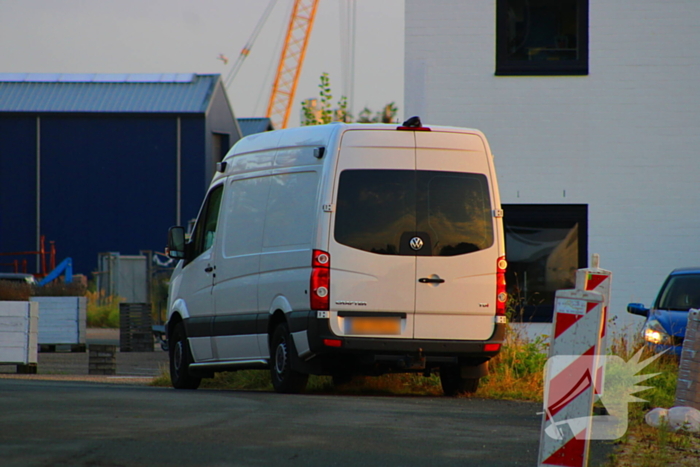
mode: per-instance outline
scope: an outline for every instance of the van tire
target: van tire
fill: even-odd
[[[460,395],[473,393],[477,391],[480,378],[465,378],[461,376],[461,366],[444,366],[440,367],[440,378],[443,391],[446,396],[452,397]]]
[[[193,361],[183,322],[179,322],[175,326],[172,334],[170,338],[169,354],[170,368],[170,374],[172,386],[177,389],[188,389],[193,390],[198,388],[201,382],[201,378],[193,376],[190,372],[188,367]]]
[[[283,322],[278,325],[275,329],[272,336],[270,348],[270,371],[272,384],[276,392],[293,394],[302,392],[305,388],[308,380],[308,375],[295,371],[292,367],[292,362],[296,355],[296,351],[293,340],[289,332],[287,324]]]

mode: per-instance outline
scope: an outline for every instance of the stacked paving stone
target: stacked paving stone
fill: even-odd
[[[676,397],[675,406],[686,406],[695,408],[700,410],[700,310],[691,309],[688,314],[688,322],[684,339],[676,391]]]
[[[92,375],[116,375],[116,345],[99,345],[91,344],[89,347],[89,368],[88,373]]]

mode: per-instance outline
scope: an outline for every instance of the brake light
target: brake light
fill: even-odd
[[[497,343],[492,343],[488,344],[485,344],[484,347],[484,351],[487,352],[495,352],[500,350],[500,348],[501,344]]]
[[[431,131],[431,128],[427,127],[411,127],[403,126],[399,126],[395,129],[401,131]]]
[[[313,250],[312,257],[312,269],[310,281],[310,308],[313,310],[320,310],[325,311],[329,310],[330,306],[330,255],[326,252],[319,250]]]
[[[496,280],[497,284],[496,291],[497,295],[496,300],[496,316],[506,316],[506,303],[507,299],[506,284],[505,273],[506,275],[507,262],[504,256],[498,258],[497,263],[497,271]]]

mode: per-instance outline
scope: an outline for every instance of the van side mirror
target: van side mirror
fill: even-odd
[[[627,309],[628,313],[629,313],[642,316],[647,317],[649,312],[649,309],[644,306],[643,304],[639,303],[632,303],[628,304]]]
[[[167,252],[169,257],[175,259],[185,259],[185,251],[186,247],[184,227],[178,226],[174,226],[169,229],[168,234]]]

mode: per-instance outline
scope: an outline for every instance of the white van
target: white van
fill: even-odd
[[[297,128],[253,135],[240,140],[219,164],[189,241],[185,242],[184,227],[172,227],[169,233],[169,255],[180,260],[171,278],[167,327],[172,385],[177,388],[197,388],[201,380],[219,371],[269,367],[275,391],[296,392],[304,390],[309,374],[332,375],[335,383],[345,382],[354,375],[378,375],[390,372],[439,372],[444,392],[449,395],[476,391],[480,377],[487,373],[489,359],[497,354],[505,337],[505,263],[501,207],[492,157],[485,136],[477,130],[446,127],[423,127],[417,117],[401,125],[335,124]]]

